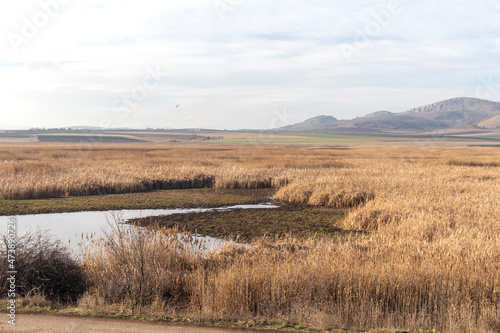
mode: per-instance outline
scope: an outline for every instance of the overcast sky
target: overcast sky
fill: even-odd
[[[150,0],[21,0],[0,3],[0,74],[1,108],[0,127],[53,127],[74,126],[182,128],[195,127],[223,129],[274,128],[324,114],[347,120],[381,109],[396,112],[454,97],[467,96],[500,101],[500,1],[430,0],[183,0],[154,1]]]

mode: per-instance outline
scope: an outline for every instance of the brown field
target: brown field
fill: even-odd
[[[79,302],[81,307],[104,308],[117,304],[126,304],[135,310],[173,312],[214,319],[237,320],[273,320],[324,328],[341,327],[436,330],[440,332],[500,332],[500,148],[475,147],[361,146],[356,147],[260,145],[210,145],[168,146],[131,144],[125,145],[100,145],[88,150],[69,145],[13,145],[0,147],[0,199],[23,199],[133,192],[160,189],[201,187],[232,188],[276,188],[275,200],[350,209],[340,226],[345,230],[366,231],[365,235],[342,238],[337,241],[312,239],[300,242],[291,238],[260,239],[252,249],[228,249],[201,257],[182,250],[168,230],[159,235],[145,232],[141,237],[124,235],[122,244],[100,242],[84,252],[84,269],[91,287]]]

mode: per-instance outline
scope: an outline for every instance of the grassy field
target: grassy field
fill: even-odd
[[[421,144],[425,143],[438,144],[456,144],[460,145],[482,142],[486,144],[493,144],[500,142],[499,130],[444,130],[431,133],[386,131],[388,132],[374,132],[367,129],[357,128],[340,128],[335,129],[311,131],[232,131],[210,130],[144,130],[140,131],[126,130],[58,130],[0,131],[0,143],[27,143],[31,142],[70,143],[78,143],[82,145],[133,143],[180,144],[209,142],[217,144],[396,144]]]
[[[358,136],[315,134],[303,134],[299,135],[293,134],[276,133],[274,134],[263,135],[259,137],[228,138],[218,139],[211,142],[215,144],[325,144],[360,143],[367,143],[375,141],[382,141],[383,139]]]
[[[139,142],[143,141],[137,138],[130,135],[101,134],[85,134],[63,133],[52,133],[48,134],[39,134],[35,137],[41,142],[60,142],[64,143],[69,142],[84,142],[95,143],[93,142],[102,143],[116,143]]]
[[[495,135],[467,134],[460,133],[456,136],[454,132],[440,132],[432,134],[414,133],[373,133],[360,131],[357,133],[353,131],[352,133],[332,133],[310,132],[272,132],[250,133],[222,133],[220,139],[216,139],[210,142],[217,144],[350,144],[416,144],[451,145],[449,144],[463,145],[469,143],[486,142],[484,143],[492,144],[499,141],[499,136]]]
[[[212,202],[219,192],[222,201],[235,200],[233,190],[263,189],[274,194],[274,199],[288,207],[266,212],[231,212],[219,214],[198,214],[148,220],[149,228],[135,234],[123,234],[120,241],[94,240],[82,253],[85,294],[79,295],[78,306],[95,311],[117,309],[126,312],[155,312],[215,320],[259,320],[280,321],[322,329],[344,328],[452,332],[500,332],[500,149],[495,147],[442,146],[428,145],[404,146],[255,145],[206,144],[187,145],[102,144],[86,150],[70,145],[5,145],[0,148],[0,202],[10,207],[25,202],[64,202],[60,205],[82,207],[86,200],[98,207],[98,197],[118,205],[123,197],[145,206],[149,200],[183,206],[182,192],[194,188],[205,189],[206,199],[201,198],[195,203]],[[178,226],[208,234],[251,240],[255,246],[248,248],[228,248],[203,255],[195,255],[179,242],[176,232]],[[174,229],[158,229],[163,225]]]

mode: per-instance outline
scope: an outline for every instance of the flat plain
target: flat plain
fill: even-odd
[[[73,306],[95,312],[155,313],[159,316],[189,317],[193,320],[218,320],[260,323],[281,323],[286,327],[306,327],[330,330],[335,329],[435,330],[441,332],[498,332],[500,325],[500,156],[498,147],[473,147],[456,144],[368,145],[354,144],[223,144],[207,140],[173,143],[103,143],[83,147],[76,143],[3,144],[0,148],[0,197],[4,214],[100,209],[213,206],[274,200],[281,207],[276,210],[241,211],[199,214],[182,217],[147,219],[140,222],[149,226],[142,242],[134,235],[125,235],[122,250],[127,253],[127,266],[112,256],[114,249],[104,240],[88,245],[82,253],[86,288]],[[182,229],[213,236],[251,241],[254,246],[247,249],[230,247],[202,256],[193,256],[160,244],[177,244],[171,234]],[[150,230],[160,230],[160,237]],[[149,278],[147,285],[138,285]]]

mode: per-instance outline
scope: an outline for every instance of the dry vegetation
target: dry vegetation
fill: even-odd
[[[177,240],[167,237],[162,241],[135,246],[134,240],[88,252],[85,266],[93,287],[83,298],[88,307],[118,302],[131,303],[136,307],[158,306],[212,318],[260,318],[310,324],[319,327],[347,326],[364,328],[435,329],[441,332],[500,332],[500,156],[498,148],[388,147],[360,147],[344,150],[333,147],[235,146],[204,146],[156,148],[132,146],[125,150],[72,151],[57,147],[47,147],[35,151],[30,147],[4,147],[0,153],[0,197],[5,198],[26,198],[146,190],[152,187],[189,186],[196,184],[228,188],[277,186],[276,200],[351,208],[342,225],[343,229],[368,231],[367,235],[347,238],[340,241],[312,240],[300,243],[294,239],[262,240],[253,248],[224,250],[198,258],[178,248]],[[113,256],[113,246],[127,252],[127,257],[138,260],[152,271],[156,280],[147,285],[152,290],[147,297],[129,299],[121,281],[128,274],[117,272],[126,268]],[[107,269],[117,282],[113,288],[99,286]]]
[[[189,290],[192,283],[190,274],[200,258],[201,252],[192,250],[202,248],[201,244],[189,234],[181,234],[176,230],[169,230],[162,228],[145,228],[135,229],[123,227],[119,224],[111,224],[113,230],[105,236],[82,244],[83,266],[89,290],[84,300],[94,299],[113,304],[125,304],[133,312],[138,308],[147,307],[154,303],[160,304],[165,302],[174,307],[185,306],[189,297]],[[185,245],[190,243],[192,248]]]
[[[85,284],[82,267],[71,254],[66,246],[59,240],[44,232],[37,230],[22,235],[12,244],[6,236],[2,237],[3,245],[0,249],[0,281],[0,294],[6,297],[10,287],[7,278],[10,277],[7,250],[10,245],[16,247],[15,266],[17,271],[16,278],[16,292],[18,296],[37,297],[42,297],[49,302],[69,303],[75,302],[85,289]]]
[[[253,147],[238,146],[223,148],[204,146],[159,148],[155,146],[104,147],[100,146],[94,150],[79,149],[75,144],[75,148],[68,146],[10,146],[0,149],[0,199],[27,199],[135,192],[160,189],[198,188],[202,187],[233,188],[258,188],[279,186],[293,176],[288,170],[293,169],[295,174],[303,168],[309,168],[309,160],[297,161],[294,150],[278,149],[260,150]],[[329,156],[309,154],[315,160],[314,167],[326,168],[337,165]],[[278,165],[275,154],[282,154]]]

